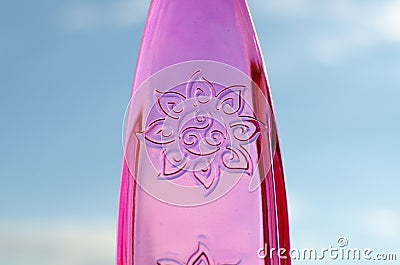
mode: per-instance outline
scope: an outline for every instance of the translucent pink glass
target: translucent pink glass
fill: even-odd
[[[287,209],[283,171],[268,83],[257,39],[245,0],[152,0],[138,59],[131,101],[126,116],[120,199],[118,235],[117,265],[225,265],[290,264],[290,258],[283,255],[265,255],[260,258],[260,248],[267,254],[272,249],[289,249],[289,238]]]

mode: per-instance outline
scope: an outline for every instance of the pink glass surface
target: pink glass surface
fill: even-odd
[[[290,259],[279,259],[277,255],[263,259],[257,256],[261,247],[289,250],[289,235],[287,209],[282,163],[271,104],[271,98],[260,49],[245,0],[152,0],[138,59],[131,101],[127,114],[122,168],[118,233],[117,265],[225,265],[290,264]]]

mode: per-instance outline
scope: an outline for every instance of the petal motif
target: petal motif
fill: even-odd
[[[163,152],[162,165],[162,171],[160,175],[163,179],[172,179],[176,178],[180,176],[185,172],[186,164],[186,159],[179,150],[171,150],[167,152]]]
[[[214,261],[209,253],[209,251],[207,247],[202,243],[200,242],[197,249],[189,259],[188,258],[187,265],[214,265]]]
[[[221,109],[225,114],[230,115],[237,113],[238,113],[242,110],[243,104],[242,94],[243,90],[247,87],[239,85],[238,85],[236,86],[231,86],[223,89],[218,93],[217,97],[219,101],[216,107],[219,111]]]
[[[240,265],[242,264],[241,260],[235,263],[215,263],[215,262],[209,250],[205,245],[204,243],[200,242],[198,243],[198,247],[196,250],[189,258],[186,262],[182,262],[176,259],[166,258],[159,259],[156,261],[158,265]]]
[[[236,122],[232,123],[230,126],[232,130],[232,134],[234,138],[243,144],[247,144],[257,140],[261,132],[265,127],[261,122],[252,117],[248,117],[246,116],[244,117],[240,117],[240,119]]]
[[[160,259],[159,259],[155,262],[157,262],[157,265],[185,265],[185,264],[181,262],[174,259],[164,258]]]
[[[183,103],[186,99],[185,96],[177,92],[170,91],[168,92],[164,92],[156,91],[158,92],[157,103],[162,113],[173,119],[178,119],[181,113],[183,112],[184,108]]]
[[[173,134],[172,128],[169,125],[165,124],[165,120],[166,119],[163,118],[156,120],[149,124],[146,129],[144,133],[144,138],[148,141],[156,145],[162,145],[171,143],[175,140]]]
[[[205,162],[198,163],[195,167],[193,171],[193,176],[195,183],[201,185],[201,186],[204,190],[204,192],[206,196],[210,194],[216,187],[218,183],[219,179],[218,178],[218,173],[213,163],[210,161],[211,162],[203,163]]]
[[[228,169],[235,170],[249,171],[251,163],[249,156],[249,154],[243,149],[239,149],[235,147],[231,146],[228,146],[226,151],[222,154],[222,161],[223,165]]]
[[[215,89],[213,84],[209,81],[206,78],[202,77],[201,71],[199,70],[192,75],[189,80],[186,87],[186,94],[187,98],[194,98],[196,103],[199,103],[204,104],[210,101],[212,99],[211,98],[215,97]]]

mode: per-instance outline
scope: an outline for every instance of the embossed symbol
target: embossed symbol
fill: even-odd
[[[250,76],[238,69],[220,62],[197,60],[175,64],[162,69],[137,85],[133,93],[126,112],[123,133],[123,144],[125,161],[136,184],[148,194],[158,200],[169,204],[192,207],[210,203],[226,195],[236,187],[245,188],[249,192],[253,192],[259,188],[271,169],[276,145],[276,129],[271,106],[264,90],[259,87]]]
[[[197,250],[190,256],[186,262],[171,258],[166,258],[158,259],[156,264],[159,265],[240,265],[242,261],[239,261],[235,263],[216,263],[211,255],[210,251],[209,250],[204,243],[200,242],[199,242]]]
[[[150,160],[158,171],[160,180],[171,181],[179,185],[186,186],[195,185],[203,189],[205,196],[209,195],[217,186],[223,172],[252,176],[255,165],[258,160],[257,155],[251,154],[250,144],[257,140],[261,132],[266,129],[264,125],[254,117],[251,107],[246,103],[242,96],[247,87],[243,85],[236,85],[224,86],[210,81],[202,75],[201,71],[196,71],[189,79],[187,83],[176,86],[170,89],[156,88],[155,93],[155,103],[152,107],[147,118],[145,130],[142,134],[142,139],[145,141]]]

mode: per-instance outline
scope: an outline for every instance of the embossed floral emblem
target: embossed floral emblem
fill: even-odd
[[[212,82],[202,75],[201,71],[197,71],[189,78],[188,82],[169,89],[161,88],[155,88],[155,102],[147,118],[145,130],[142,135],[151,161],[159,173],[158,177],[160,180],[171,181],[184,186],[195,184],[204,190],[206,196],[212,192],[217,186],[220,178],[224,173],[235,174],[246,174],[251,176],[258,158],[251,144],[257,140],[265,126],[255,118],[250,106],[243,100],[243,94],[247,87],[243,85],[232,85],[226,86]]]
[[[242,261],[239,261],[235,263],[216,263],[211,255],[210,251],[209,250],[205,245],[204,243],[200,242],[199,242],[197,250],[190,256],[186,262],[181,261],[176,259],[168,258],[166,258],[158,259],[156,264],[159,265],[240,265]]]

